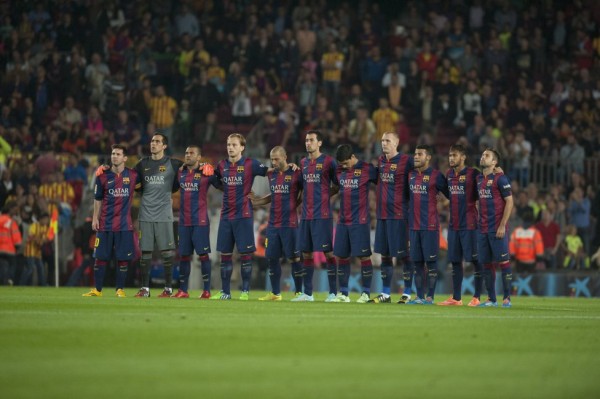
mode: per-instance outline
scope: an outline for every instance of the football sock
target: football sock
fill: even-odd
[[[361,276],[363,285],[362,290],[370,295],[373,272],[372,260],[368,259],[361,261]]]
[[[186,292],[188,291],[189,279],[191,269],[190,256],[181,256],[179,266],[179,290]]]
[[[404,286],[403,293],[410,295],[412,292],[413,283],[414,275],[414,263],[409,260],[405,257],[403,268],[403,276]]]
[[[391,257],[382,257],[381,271],[382,285],[382,293],[389,295],[391,294],[391,285],[393,277],[393,265]]]
[[[483,271],[482,264],[477,261],[472,261],[472,262],[474,269],[474,297],[479,298],[480,299],[483,282]]]
[[[240,254],[241,266],[242,288],[242,291],[250,291],[250,286],[252,271],[252,256],[249,254]]]
[[[128,269],[128,261],[118,261],[117,264],[117,268],[116,285],[116,289],[123,289],[124,287]]]
[[[437,283],[438,276],[437,261],[427,262],[427,285],[428,289],[427,296],[433,299],[435,295],[435,291]]]
[[[232,255],[221,255],[221,267],[220,265],[222,284],[222,290],[224,294],[231,295],[231,277],[233,268],[232,261]]]
[[[339,289],[342,294],[348,296],[349,290],[348,288],[350,275],[350,258],[341,259],[341,257],[338,261],[339,269]]]
[[[211,272],[212,266],[211,261],[208,254],[201,254],[199,257],[201,264],[201,270],[203,285],[203,290],[210,291],[211,277]]]
[[[165,281],[165,288],[169,290],[172,288],[173,272],[173,260],[172,251],[163,251],[161,255],[164,267]]]
[[[505,263],[500,265],[501,269],[502,280],[503,286],[503,299],[510,299],[510,297],[512,286],[512,269],[509,263]]]
[[[281,265],[279,259],[275,258],[268,258],[269,270],[269,275],[272,288],[272,293],[278,296],[281,292],[280,283],[282,271],[281,270]]]
[[[424,297],[424,286],[426,277],[425,274],[425,266],[424,262],[414,262],[415,266],[414,280],[416,288],[417,293],[417,297],[423,299]]]
[[[304,258],[303,263],[303,267],[304,273],[303,277],[304,287],[304,293],[307,295],[312,296],[313,292],[313,282],[314,266],[314,262],[312,258]]]
[[[495,285],[496,276],[495,265],[491,263],[484,264],[484,269],[483,274],[486,287],[490,301],[496,302],[496,298]]]
[[[101,260],[96,259],[94,265],[94,272],[95,286],[96,290],[101,292],[102,290],[104,277],[105,275],[106,267],[108,263],[107,261]]]
[[[292,275],[295,287],[295,293],[302,292],[302,288],[303,272],[301,263],[299,261],[295,261],[291,263]]]
[[[143,252],[140,261],[141,287],[149,287],[150,275],[150,266],[152,258],[152,252]]]
[[[335,257],[330,257],[332,258],[327,258],[327,271],[329,287],[329,293],[337,294],[337,266]]]
[[[462,291],[463,271],[463,267],[462,262],[452,262],[452,270],[453,292],[453,299],[457,300],[461,300]]]

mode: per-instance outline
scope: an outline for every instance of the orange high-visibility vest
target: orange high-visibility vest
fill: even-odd
[[[525,263],[535,263],[537,256],[542,256],[544,251],[543,240],[540,232],[534,226],[527,229],[521,227],[517,227],[510,236],[509,247],[510,252],[517,261]]]
[[[0,214],[0,253],[5,254],[12,255],[16,255],[16,250],[15,246],[21,245],[22,241],[22,237],[17,224],[10,216],[5,214]]]

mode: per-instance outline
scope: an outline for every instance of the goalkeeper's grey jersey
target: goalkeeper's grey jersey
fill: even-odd
[[[153,160],[149,157],[141,159],[136,166],[136,170],[140,173],[142,183],[141,200],[139,220],[145,222],[173,222],[172,197],[172,192],[178,188],[177,173],[179,168],[182,164],[181,161],[165,156],[159,160]]]

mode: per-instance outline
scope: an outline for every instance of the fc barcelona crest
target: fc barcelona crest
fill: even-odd
[[[244,166],[238,166],[237,169],[237,173],[243,173],[244,171]]]
[[[396,171],[397,169],[397,164],[391,164],[390,166],[390,170],[392,171]]]
[[[493,182],[493,180],[488,180],[486,185],[488,186],[492,186]]]
[[[323,164],[319,163],[317,163],[316,166],[316,170],[322,170],[323,168]]]
[[[423,178],[423,182],[428,182],[430,181],[430,177],[429,175],[425,175]]]
[[[123,177],[123,184],[130,184],[130,178],[128,177]]]
[[[290,175],[286,176],[285,175],[284,181],[287,182],[291,182],[292,178],[292,176],[288,176]]]
[[[459,175],[459,181],[460,183],[464,183],[466,181],[466,177],[465,175],[461,175],[460,177]]]
[[[361,176],[362,172],[362,170],[360,169],[356,169],[358,170],[354,170],[354,176],[356,177]]]
[[[166,166],[162,165],[160,166],[159,167],[159,172],[166,172]]]
[[[194,175],[194,179],[198,180],[201,179],[201,174],[199,173],[195,173]]]

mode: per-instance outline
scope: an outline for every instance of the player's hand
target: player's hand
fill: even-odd
[[[494,174],[504,174],[504,172],[502,168],[498,166],[497,165],[494,169]]]
[[[179,171],[183,171],[187,169],[187,165],[184,163],[180,166]]]
[[[110,168],[108,165],[101,165],[96,169],[95,174],[96,177],[103,175],[102,174]]]
[[[204,163],[206,164],[202,165],[200,169],[201,169],[203,175],[206,176],[213,176],[214,174],[214,169],[212,165],[208,163]]]
[[[506,228],[505,226],[501,224],[498,228],[496,232],[496,238],[500,239],[504,238],[506,232]]]
[[[99,227],[99,220],[97,219],[93,219],[92,222],[92,227],[93,231],[98,231]]]
[[[300,167],[294,163],[289,163],[288,165],[292,168],[292,172],[293,170],[294,172],[300,169]]]

